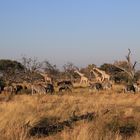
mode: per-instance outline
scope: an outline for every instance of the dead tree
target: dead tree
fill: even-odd
[[[126,59],[127,69],[121,66],[119,66],[119,62],[115,63],[114,66],[122,71],[127,74],[131,81],[132,82],[133,82],[135,77],[136,71],[135,69],[137,62],[136,60],[133,64],[131,58],[131,51],[132,50],[128,49],[128,56],[127,54]]]

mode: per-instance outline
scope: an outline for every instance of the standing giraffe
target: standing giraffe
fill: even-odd
[[[102,78],[101,81],[102,82],[106,80],[109,81],[110,79],[110,74],[109,76],[106,72],[95,67],[94,69],[93,67],[93,70],[99,73],[99,75],[100,73]]]
[[[89,81],[87,77],[85,76],[83,76],[85,75],[81,73],[77,70],[73,71],[78,74],[81,78],[80,80],[80,84],[84,83],[87,84],[88,84]]]
[[[100,74],[98,74],[93,70],[91,70],[90,73],[93,73],[95,77],[96,82],[101,82],[102,78],[98,75]]]
[[[52,82],[52,78],[47,75],[49,74],[45,73],[40,73],[40,75],[44,77],[45,82],[53,83]]]

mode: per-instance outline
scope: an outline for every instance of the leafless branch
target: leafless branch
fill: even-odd
[[[128,56],[127,54],[126,58],[129,64],[130,63],[131,63],[130,57],[131,51],[132,50],[128,49]]]
[[[129,77],[133,78],[133,74],[130,72],[129,72],[125,69],[117,65],[114,65],[115,67],[121,70],[127,74],[128,74]]]
[[[137,62],[136,60],[133,65],[133,69],[134,71],[137,63]]]

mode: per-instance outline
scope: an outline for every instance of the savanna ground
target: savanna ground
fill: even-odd
[[[113,90],[94,92],[89,91],[89,89],[85,88],[78,88],[74,89],[72,93],[65,93],[59,96],[57,92],[55,95],[32,95],[34,96],[24,94],[11,97],[6,97],[1,94],[0,97],[0,140],[122,140],[126,139],[133,140],[140,140],[140,94],[131,94],[121,93],[121,90],[119,86],[115,86]]]

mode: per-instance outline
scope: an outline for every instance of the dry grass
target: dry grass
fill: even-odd
[[[18,95],[10,98],[6,102],[1,94],[0,109],[0,139],[5,140],[67,140],[122,140],[126,139],[135,140],[139,140],[140,134],[140,122],[140,94],[122,94],[115,91],[119,90],[119,89],[112,91],[105,91],[94,93],[88,91],[88,89],[82,88],[78,89],[77,87],[69,96],[68,94],[60,96],[61,95],[32,95],[34,96],[26,95]],[[73,111],[78,116],[85,114],[88,112],[95,112],[95,117],[92,121],[84,120],[73,122],[71,126],[65,126],[60,132],[51,133],[48,135],[39,137],[39,136],[29,136],[29,130],[33,127],[40,123],[41,126],[51,125],[69,120],[73,117]],[[132,133],[127,136],[126,132],[120,132],[124,128],[134,128]],[[107,111],[107,113],[103,113]]]

